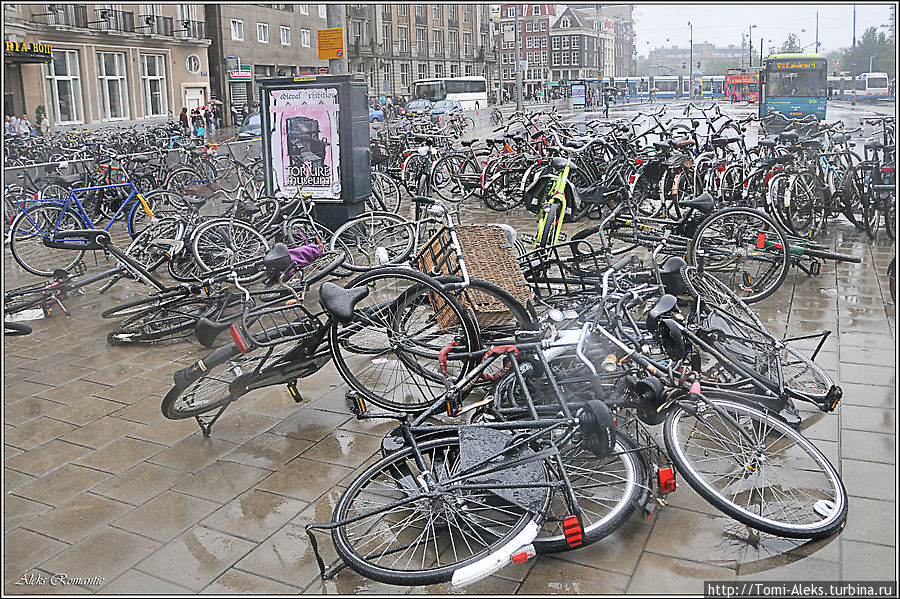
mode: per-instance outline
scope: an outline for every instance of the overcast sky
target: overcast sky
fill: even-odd
[[[639,55],[646,56],[648,49],[675,45],[687,48],[690,38],[689,21],[693,23],[693,42],[709,42],[718,46],[741,45],[741,33],[747,34],[749,25],[757,25],[752,34],[754,47],[758,52],[760,35],[765,36],[765,51],[771,45],[780,46],[790,33],[798,34],[803,47],[815,41],[816,15],[818,10],[820,53],[851,46],[852,41],[853,5],[820,3],[788,4],[721,3],[706,4],[669,4],[661,5],[637,4],[634,9],[636,48]],[[856,32],[858,40],[867,28],[888,23],[890,17],[889,4],[856,4]],[[810,46],[806,51],[813,51],[815,46]]]

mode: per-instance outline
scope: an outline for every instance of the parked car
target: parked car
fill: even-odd
[[[432,104],[429,100],[421,99],[419,100],[413,100],[407,103],[405,107],[400,107],[399,112],[399,116],[418,116],[427,114],[431,111]]]
[[[459,102],[454,100],[441,100],[434,104],[430,112],[433,121],[438,121],[442,115],[449,115],[462,112],[462,108]]]
[[[383,108],[376,108],[369,106],[369,117],[370,123],[375,122],[381,122],[385,120],[385,114]]]
[[[259,113],[251,113],[245,117],[244,121],[237,135],[237,139],[256,139],[261,137],[261,119]]]

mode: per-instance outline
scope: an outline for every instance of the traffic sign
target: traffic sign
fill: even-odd
[[[330,28],[328,29],[319,29],[317,32],[318,56],[319,60],[323,60],[343,58],[344,54],[344,28]]]

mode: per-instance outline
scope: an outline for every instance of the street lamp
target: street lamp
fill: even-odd
[[[748,43],[749,50],[749,67],[752,68],[752,50],[753,46],[752,41],[752,29],[757,27],[757,25],[749,25],[749,45]]]
[[[692,29],[692,23],[688,21],[688,25],[690,29],[690,52],[689,57],[690,55],[689,64],[689,76],[693,65],[693,60]],[[694,90],[693,87],[693,82],[690,87],[690,96],[689,94],[690,99],[693,99]]]
[[[877,54],[870,57],[870,65],[869,72],[872,72],[873,68],[872,63],[873,59],[877,57],[878,56]]]

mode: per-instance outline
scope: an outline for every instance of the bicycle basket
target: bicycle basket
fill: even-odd
[[[248,345],[259,346],[271,346],[284,343],[308,339],[319,332],[321,328],[318,319],[305,308],[292,295],[288,294],[285,297],[265,303],[246,311],[242,319],[242,332]]]
[[[551,302],[558,300],[565,302],[576,297],[598,293],[602,278],[602,274],[609,266],[606,254],[585,240],[573,240],[536,249],[519,257],[518,262],[524,277],[528,282],[535,295],[543,302]]]
[[[389,142],[382,140],[375,140],[370,144],[371,160],[372,166],[384,163],[389,161],[391,157]]]
[[[524,306],[533,299],[532,293],[515,258],[514,251],[501,228],[492,226],[459,225],[456,230],[469,275],[492,282],[508,292]],[[462,275],[448,229],[444,226],[421,248],[416,259],[416,266],[423,272],[432,276],[445,275]],[[480,327],[495,326],[515,321],[507,306],[494,297],[472,289],[467,289],[456,293],[464,307],[472,309]],[[440,298],[432,298],[440,326],[447,327],[456,324],[455,316],[436,302],[441,302]]]

